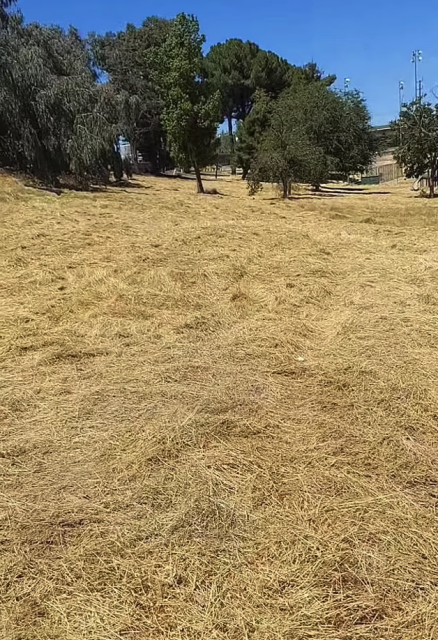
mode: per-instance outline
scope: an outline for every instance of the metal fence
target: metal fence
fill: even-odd
[[[368,169],[368,171],[363,174],[366,177],[374,176],[378,176],[380,183],[392,181],[404,177],[403,169],[396,163],[394,162],[389,164],[374,165]]]

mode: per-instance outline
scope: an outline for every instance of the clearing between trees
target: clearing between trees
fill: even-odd
[[[438,638],[438,252],[438,204],[413,196],[407,183],[386,189],[326,188],[321,195],[304,194],[284,203],[271,188],[251,199],[240,180],[205,181],[218,189],[222,196],[196,196],[192,181],[149,178],[135,181],[131,188],[56,195],[24,187],[5,175],[1,179],[0,381],[0,637],[5,640],[252,640],[363,639],[420,640]]]

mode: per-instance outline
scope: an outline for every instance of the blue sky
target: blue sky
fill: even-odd
[[[345,77],[351,78],[351,86],[364,92],[375,124],[382,124],[397,116],[398,109],[398,80],[405,81],[405,100],[410,100],[414,94],[414,73],[411,57],[412,49],[422,49],[423,61],[419,67],[426,91],[438,93],[438,39],[436,35],[437,12],[432,12],[430,20],[427,6],[414,4],[404,0],[301,0],[160,0],[160,2],[107,0],[76,0],[64,3],[57,0],[20,0],[19,5],[27,20],[64,26],[74,25],[84,34],[90,31],[104,32],[122,29],[128,21],[139,25],[146,16],[153,15],[172,17],[182,11],[196,14],[209,45],[234,37],[250,40],[288,59],[291,63],[302,64],[312,59],[328,73],[336,73],[340,87]]]

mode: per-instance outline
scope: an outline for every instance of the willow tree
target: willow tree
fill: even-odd
[[[9,19],[9,10],[15,5],[16,1],[17,0],[0,0],[0,27],[6,25]]]
[[[25,25],[21,16],[14,16],[0,32],[0,163],[32,174],[44,181],[54,183],[62,173],[73,173],[78,180],[86,182],[103,176],[113,153],[114,129],[110,114],[112,101],[107,97],[105,88],[97,84],[86,45],[75,29],[71,28],[67,32],[58,27],[47,27],[36,24]]]

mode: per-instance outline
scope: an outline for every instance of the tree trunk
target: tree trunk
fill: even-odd
[[[123,178],[123,163],[119,149],[118,151],[114,151],[113,156],[113,161],[112,166],[114,177],[117,182],[122,180]]]
[[[243,166],[242,169],[242,180],[246,180],[247,177],[249,172],[250,167],[248,166]]]
[[[434,198],[435,182],[436,167],[434,166],[433,166],[430,171],[429,183],[430,193],[430,198]]]
[[[157,158],[158,170],[161,174],[166,172],[167,159],[166,139],[161,135],[160,138]]]
[[[289,182],[287,179],[283,179],[282,181],[283,191],[283,198],[286,199],[288,198],[289,192]]]
[[[236,175],[235,157],[234,140],[233,130],[232,117],[228,115],[228,129],[230,141],[230,157],[231,171],[231,175]]]
[[[291,179],[288,183],[288,196],[290,197],[292,194],[292,183]]]
[[[197,163],[194,163],[194,169],[196,177],[197,187],[197,193],[205,194],[203,193],[205,193],[202,181],[201,174],[199,167]]]
[[[133,171],[136,175],[140,173],[139,169],[138,160],[137,146],[135,141],[131,142],[130,143],[131,148],[132,160]]]

